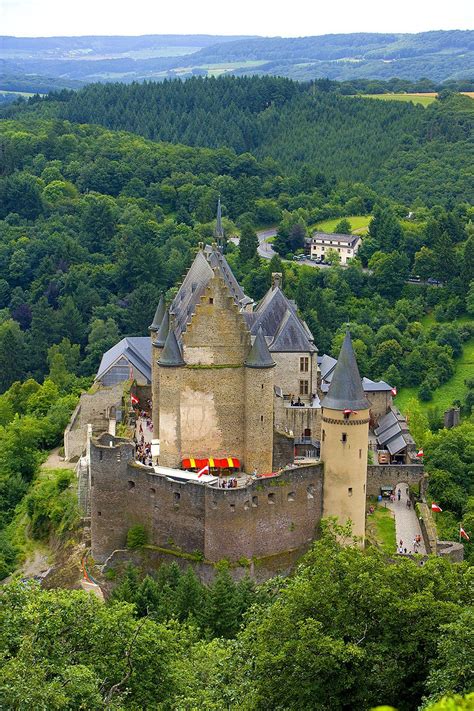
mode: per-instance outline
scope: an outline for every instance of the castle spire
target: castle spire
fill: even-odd
[[[258,331],[251,349],[245,362],[245,366],[251,368],[257,368],[261,369],[274,367],[276,364],[272,358],[269,350],[261,326]]]
[[[370,408],[370,404],[367,399],[363,389],[350,334],[349,329],[347,329],[327,395],[323,399],[321,404],[323,408],[327,408],[335,410],[364,410]]]
[[[163,367],[180,367],[185,365],[181,350],[177,340],[173,329],[170,329],[162,352],[158,361],[158,364]]]
[[[163,316],[157,335],[154,345],[158,347],[164,347],[169,331],[169,309],[166,309]]]
[[[222,247],[224,243],[224,232],[222,224],[222,219],[221,204],[220,195],[218,199],[217,210],[217,218],[216,222],[215,235],[218,247]]]
[[[165,313],[165,303],[163,295],[161,293],[158,305],[156,309],[154,317],[152,323],[149,327],[149,330],[155,332],[159,330],[162,321]]]

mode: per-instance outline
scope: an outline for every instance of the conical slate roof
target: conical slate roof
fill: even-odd
[[[255,368],[259,368],[261,369],[274,367],[276,365],[272,358],[265,339],[261,327],[258,331],[251,349],[245,363],[245,367]]]
[[[165,367],[179,367],[185,365],[180,348],[173,330],[171,329],[166,340],[165,344],[158,361],[158,365]]]
[[[161,294],[157,308],[155,312],[154,318],[152,323],[149,327],[149,331],[158,331],[165,313],[165,302],[162,294]]]
[[[343,410],[348,409],[357,411],[371,408],[365,395],[355,356],[349,331],[347,330],[327,394],[322,401],[322,407],[337,410]]]
[[[153,345],[157,347],[164,347],[169,331],[169,311],[170,310],[166,309],[162,319],[161,324],[158,330],[157,337]]]

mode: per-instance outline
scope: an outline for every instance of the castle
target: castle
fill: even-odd
[[[314,539],[321,517],[335,516],[340,522],[352,521],[354,533],[364,545],[367,495],[378,494],[383,483],[422,480],[422,468],[414,457],[412,442],[401,417],[392,406],[391,386],[360,378],[349,330],[345,336],[338,360],[319,355],[312,334],[293,303],[283,293],[280,274],[273,274],[271,288],[257,305],[245,295],[218,245],[201,247],[168,309],[161,297],[150,329],[151,351],[149,386],[135,383],[135,397],[144,399],[151,391],[153,459],[147,466],[136,460],[134,442],[97,430],[88,441],[92,554],[101,563],[116,549],[124,549],[128,530],[135,524],[145,526],[151,546],[195,554],[213,563],[224,557],[235,562],[243,558],[261,561],[290,555],[293,561]],[[389,456],[389,466],[368,465],[369,445],[375,452],[380,445]],[[123,367],[124,347],[99,372],[112,374],[114,367]],[[399,441],[392,454],[376,437],[392,428],[386,442]],[[219,484],[231,474],[236,488],[224,488]],[[204,467],[210,476],[195,473]],[[140,367],[139,356],[135,356],[134,367]]]

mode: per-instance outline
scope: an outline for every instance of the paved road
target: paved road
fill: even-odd
[[[270,259],[277,254],[273,249],[272,245],[266,241],[269,239],[276,236],[277,232],[277,228],[269,228],[271,229],[262,230],[257,232],[257,236],[259,241],[259,245],[257,251],[260,256],[267,259]]]
[[[426,554],[426,550],[423,542],[423,538],[421,537],[422,542],[415,552],[413,545],[413,541],[416,535],[422,534],[419,522],[415,511],[412,506],[409,510],[406,505],[407,500],[406,489],[408,484],[402,483],[396,488],[401,490],[401,501],[396,500],[394,503],[387,502],[387,507],[393,511],[395,516],[397,549],[401,539],[403,542],[403,548],[407,548],[407,553],[416,553]]]

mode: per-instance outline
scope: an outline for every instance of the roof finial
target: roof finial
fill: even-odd
[[[224,241],[224,232],[222,224],[222,216],[220,194],[218,198],[217,211],[217,216],[215,232],[216,241],[219,248],[223,247]]]

